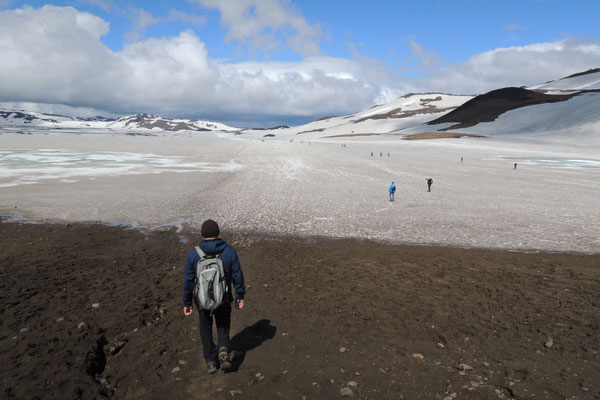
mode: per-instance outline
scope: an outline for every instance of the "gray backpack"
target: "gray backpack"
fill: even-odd
[[[226,294],[228,290],[225,277],[223,263],[218,254],[205,254],[198,245],[194,248],[200,256],[200,260],[197,265],[196,270],[196,292],[199,305],[203,310],[214,310],[226,301]]]

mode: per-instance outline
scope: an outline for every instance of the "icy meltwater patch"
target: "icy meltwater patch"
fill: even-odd
[[[6,187],[37,183],[44,180],[57,179],[67,182],[71,182],[103,176],[112,176],[130,174],[153,174],[167,172],[233,172],[245,167],[232,160],[222,163],[203,162],[191,160],[189,158],[140,153],[112,152],[74,152],[57,149],[42,149],[40,150],[0,150],[0,187]]]
[[[577,168],[596,169],[600,170],[600,160],[590,159],[565,158],[553,157],[529,157],[507,156],[499,156],[491,158],[494,160],[508,160],[522,164],[529,165],[547,165],[559,168]]]

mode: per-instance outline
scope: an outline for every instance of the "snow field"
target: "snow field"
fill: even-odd
[[[184,174],[167,168],[155,174],[151,165],[137,164],[137,175],[116,175],[74,176],[69,183],[52,178],[35,184],[0,187],[0,212],[23,212],[27,217],[65,220],[110,222],[129,221],[144,226],[181,225],[182,221],[198,226],[207,218],[215,218],[225,231],[251,231],[279,235],[317,235],[331,237],[353,237],[394,242],[513,249],[590,252],[600,252],[600,212],[596,202],[600,195],[600,171],[596,168],[556,168],[552,164],[536,163],[534,158],[579,159],[597,160],[592,152],[566,153],[558,146],[543,147],[479,139],[420,141],[396,141],[367,138],[307,141],[274,139],[258,140],[218,138],[213,135],[190,137],[133,137],[98,135],[2,135],[2,150],[36,152],[42,149],[60,149],[66,152],[106,152],[148,155],[186,165]],[[389,203],[387,189],[392,180],[398,187],[395,203]],[[530,161],[513,170],[513,160],[501,157],[530,157]],[[237,166],[210,171],[202,170],[202,165]],[[431,194],[427,192],[427,177],[434,178]]]

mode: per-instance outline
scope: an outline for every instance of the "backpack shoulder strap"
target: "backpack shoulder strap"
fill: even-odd
[[[198,254],[199,255],[201,259],[205,257],[206,255],[201,249],[199,246],[196,246],[195,249]]]

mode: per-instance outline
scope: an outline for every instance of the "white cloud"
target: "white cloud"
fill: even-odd
[[[218,9],[221,14],[221,23],[228,28],[225,41],[234,41],[268,53],[284,45],[301,54],[310,56],[320,54],[319,42],[323,35],[322,30],[318,24],[310,24],[291,6],[289,0],[195,0],[206,8]]]
[[[436,67],[440,64],[440,60],[438,56],[432,51],[426,49],[412,38],[411,37],[410,42],[412,50],[412,56],[426,69],[432,69]]]
[[[431,73],[430,77],[424,79],[417,82],[417,86],[427,90],[439,91],[453,93],[466,93],[473,94],[482,93],[499,88],[511,86],[533,85],[556,79],[591,68],[600,66],[600,42],[596,39],[585,39],[569,38],[551,42],[539,43],[523,46],[500,48],[475,55],[465,62],[444,68]]]
[[[0,101],[52,103],[95,108],[109,111],[126,113],[142,111],[168,114],[193,115],[230,118],[241,115],[308,116],[345,113],[370,106],[383,93],[387,98],[390,92],[382,73],[359,61],[319,56],[311,57],[299,62],[218,63],[211,59],[203,42],[190,30],[173,37],[142,40],[125,45],[122,51],[112,52],[99,40],[108,30],[108,24],[100,18],[74,9],[46,6],[39,9],[27,8],[0,13],[0,52],[4,55],[0,60],[0,76],[12,78],[0,80]],[[140,29],[155,19],[140,12]]]
[[[127,40],[131,42],[138,40],[146,34],[147,27],[158,23],[159,19],[155,18],[149,13],[142,9],[136,9],[133,18],[133,23],[132,30],[126,34]]]
[[[171,9],[169,14],[165,20],[169,22],[172,21],[178,21],[195,25],[205,25],[207,21],[207,17],[186,13],[175,9]]]
[[[476,55],[464,63],[430,71],[430,77],[421,80],[399,79],[379,61],[362,56],[356,50],[353,60],[322,56],[311,56],[297,62],[260,62],[228,63],[212,60],[204,43],[190,30],[173,37],[142,40],[127,44],[121,51],[111,51],[99,39],[108,32],[109,24],[99,17],[68,7],[45,6],[38,9],[27,7],[0,13],[0,102],[21,103],[28,102],[92,108],[118,114],[148,112],[164,115],[195,116],[226,121],[239,120],[287,120],[291,118],[347,114],[389,101],[410,91],[440,91],[454,93],[480,93],[505,86],[537,84],[573,73],[600,66],[600,45],[597,40],[567,39],[527,46],[498,49]]]

